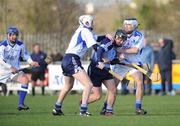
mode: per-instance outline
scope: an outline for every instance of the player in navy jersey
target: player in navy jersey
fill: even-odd
[[[18,40],[19,30],[15,27],[9,27],[7,31],[7,38],[3,40],[0,44],[0,82],[5,83],[6,83],[9,81],[16,81],[22,84],[20,89],[19,90],[19,95],[18,110],[28,110],[29,108],[28,106],[24,104],[25,97],[27,93],[29,79],[27,75],[22,72],[18,72],[18,71],[20,68],[20,57],[27,61],[31,66],[39,66],[39,64],[38,63],[33,61],[30,56],[28,52],[27,52],[24,44],[22,41]]]
[[[118,60],[116,53],[116,48],[122,45],[123,42],[127,39],[127,35],[126,34],[123,30],[119,29],[118,29],[115,34],[114,40],[113,41],[109,40],[111,39],[105,38],[100,42],[101,53],[102,52],[99,58],[98,57],[98,52],[94,51],[92,55],[90,64],[88,68],[88,74],[90,78],[93,83],[92,93],[89,98],[88,103],[91,103],[96,101],[100,99],[101,98],[102,90],[102,83],[104,84],[107,89],[107,101],[104,103],[106,104],[104,110],[106,110],[102,113],[100,114],[104,115],[109,116],[113,115],[113,107],[116,97],[116,86],[113,77],[108,71],[110,68],[110,64],[108,63],[113,63],[113,62]],[[108,61],[109,62],[104,64],[106,65],[104,65],[100,62],[104,62]],[[98,67],[97,62],[99,62],[99,66]]]

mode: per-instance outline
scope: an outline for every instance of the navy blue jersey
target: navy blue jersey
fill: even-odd
[[[111,61],[116,58],[116,51],[113,45],[113,42],[107,38],[104,38],[100,43],[100,45],[98,45],[104,49],[103,55],[102,53],[102,58],[105,59],[107,60],[105,61]],[[95,51],[94,50],[91,57],[91,61],[93,62],[97,62],[98,61],[97,56],[97,52]]]
[[[40,66],[41,67],[36,67],[32,69],[32,72],[41,72],[45,71],[47,65],[44,60],[45,60],[46,56],[47,56],[46,53],[45,53],[41,51],[37,54],[36,53],[32,53],[31,56],[32,60],[38,62]]]

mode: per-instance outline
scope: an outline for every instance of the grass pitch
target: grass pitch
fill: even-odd
[[[99,113],[101,109],[103,102],[104,97],[99,101],[89,105],[89,111],[94,115],[90,117],[81,117],[77,114],[79,114],[79,100],[81,96],[76,94],[74,95],[68,95],[64,102],[63,107],[63,112],[67,115],[63,116],[54,116],[51,114],[54,104],[56,100],[57,96],[34,96],[36,97],[28,96],[26,99],[26,103],[31,107],[31,111],[19,111],[15,108],[17,107],[18,96],[12,96],[6,97],[0,96],[0,126],[59,126],[180,126],[180,94],[174,97],[168,96],[145,96],[143,102],[143,108],[147,110],[148,114],[144,116],[134,114],[134,110],[135,112],[134,106],[135,96],[131,95],[126,96],[122,96],[118,95],[117,98],[114,110],[115,115],[111,117],[100,116]]]

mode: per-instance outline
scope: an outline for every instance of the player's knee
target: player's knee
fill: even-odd
[[[89,84],[85,85],[86,88],[91,89],[93,88],[93,84],[91,83],[87,83]]]
[[[111,88],[113,89],[108,90],[108,93],[112,95],[115,95],[116,93],[116,88]]]
[[[96,94],[96,100],[100,100],[102,96],[100,95],[102,94]]]
[[[137,81],[137,88],[139,89],[143,89],[143,84],[140,80],[138,83]]]
[[[21,82],[19,83],[28,84],[29,82],[28,77],[26,75],[22,75],[24,76],[21,76],[19,80]]]

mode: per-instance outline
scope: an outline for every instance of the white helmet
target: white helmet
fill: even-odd
[[[83,15],[79,17],[79,24],[82,26],[84,26],[88,28],[92,28],[93,26],[93,17],[90,15]]]
[[[133,26],[133,30],[137,29],[139,24],[138,23],[137,19],[135,18],[127,18],[129,19],[125,19],[123,23],[123,25],[127,24],[131,24]]]

